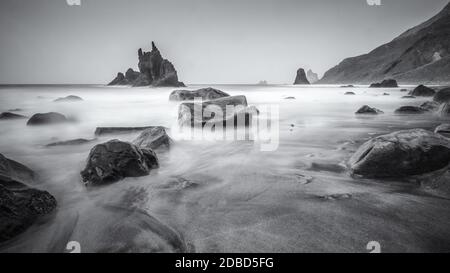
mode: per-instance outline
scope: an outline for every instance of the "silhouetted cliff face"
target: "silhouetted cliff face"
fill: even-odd
[[[139,61],[138,66],[140,72],[137,72],[130,68],[125,74],[119,72],[118,75],[109,85],[121,85],[144,86],[152,85],[153,86],[167,86],[180,87],[185,85],[183,83],[178,81],[177,71],[175,69],[172,63],[161,56],[160,52],[152,41],[152,50],[149,52],[143,52],[141,48],[138,51],[138,55]]]
[[[401,83],[446,83],[450,82],[450,2],[441,12],[429,20],[407,31],[392,41],[375,49],[371,52],[367,54],[355,57],[345,59],[338,65],[327,71],[319,83],[333,83],[337,84],[348,83],[368,83],[380,81],[386,78],[395,78]]]
[[[301,84],[310,84],[306,76],[306,74],[303,68],[299,68],[297,71],[297,74],[294,83],[294,85]]]

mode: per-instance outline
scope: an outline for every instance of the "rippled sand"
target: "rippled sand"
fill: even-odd
[[[250,105],[277,104],[280,110],[280,146],[275,152],[262,152],[254,142],[225,142],[176,140],[170,151],[158,153],[161,166],[147,177],[131,178],[103,187],[85,188],[79,175],[92,145],[114,138],[131,141],[137,134],[103,136],[86,145],[47,148],[43,146],[53,141],[92,137],[96,126],[135,126],[158,125],[176,128],[177,104],[167,101],[172,88],[159,89],[91,86],[27,87],[0,87],[0,111],[22,107],[22,114],[30,116],[37,112],[57,111],[77,119],[77,124],[37,127],[25,127],[26,120],[0,121],[0,153],[33,168],[39,176],[35,186],[50,191],[58,200],[59,208],[55,214],[42,219],[25,233],[5,245],[0,246],[0,251],[39,252],[64,252],[68,241],[79,241],[83,252],[119,251],[124,252],[171,252],[368,252],[365,247],[369,241],[379,241],[382,252],[430,252],[450,250],[450,198],[445,192],[420,186],[421,178],[410,181],[377,181],[350,177],[345,168],[345,162],[364,141],[377,135],[407,128],[433,128],[445,120],[433,115],[398,116],[392,113],[401,105],[419,105],[427,99],[401,99],[406,94],[398,89],[342,88],[331,86],[297,87],[291,86],[212,86],[234,95],[246,95]],[[355,117],[354,112],[364,104],[381,109],[385,114],[372,117]],[[54,99],[67,95],[81,96],[84,102],[54,103]],[[354,91],[356,96],[342,95],[347,91]],[[297,100],[284,100],[291,95]],[[381,96],[386,91],[391,96]]]

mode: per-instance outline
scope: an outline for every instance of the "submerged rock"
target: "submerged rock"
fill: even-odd
[[[427,97],[434,96],[436,92],[432,89],[423,85],[418,85],[411,93],[410,91],[410,95],[415,96],[422,96]]]
[[[397,81],[393,79],[386,79],[379,83],[373,83],[369,86],[372,88],[394,88],[398,87]]]
[[[384,113],[384,112],[376,108],[371,107],[367,105],[365,105],[361,107],[355,114],[380,114]]]
[[[354,88],[355,86],[350,84],[348,85],[339,86],[342,88]]]
[[[25,116],[13,113],[8,112],[4,112],[0,114],[0,120],[4,120],[19,119],[24,119],[28,117]]]
[[[420,108],[426,111],[434,111],[438,110],[438,109],[440,105],[439,103],[432,101],[427,101],[420,105]]]
[[[80,139],[76,139],[64,141],[60,141],[52,143],[45,145],[48,147],[60,146],[64,146],[79,145],[89,143],[93,141],[95,141],[95,139],[88,139],[78,138]]]
[[[136,177],[145,176],[149,174],[151,170],[159,166],[156,154],[150,149],[142,149],[130,143],[117,140],[113,140],[97,145],[90,151],[85,169],[80,173],[85,184],[98,185],[115,182],[123,179],[127,177]]]
[[[41,125],[54,124],[61,123],[69,121],[68,120],[65,116],[59,113],[55,112],[50,112],[48,113],[39,113],[35,114],[28,120],[27,125]]]
[[[306,76],[306,74],[303,68],[299,68],[297,71],[296,77],[294,83],[294,85],[306,84],[310,84]]]
[[[420,107],[414,106],[403,106],[395,110],[395,113],[398,114],[422,114],[428,111]]]
[[[157,126],[152,128],[144,130],[132,143],[135,145],[141,148],[157,149],[158,148],[162,147],[169,148],[172,142],[170,138],[167,134],[165,128],[161,126]]]
[[[435,128],[434,132],[448,138],[450,137],[450,124],[446,123],[440,125]]]
[[[221,123],[225,128],[228,123],[234,123],[234,127],[241,125],[249,126],[253,115],[259,114],[259,111],[254,107],[248,107],[246,97],[244,96],[232,96],[203,102],[202,104],[188,103],[182,103],[179,107],[178,123],[182,126],[204,126],[207,124],[212,124]],[[196,104],[202,115],[197,116],[194,115],[195,108]],[[227,111],[227,107],[234,107],[233,112]],[[215,111],[219,111],[219,113],[215,113]],[[240,124],[241,121],[245,124]]]
[[[80,97],[72,95],[70,95],[65,97],[59,98],[54,100],[54,102],[71,102],[82,101],[84,100]]]
[[[355,93],[353,92],[345,92],[344,95],[355,95]]]
[[[154,128],[156,126],[146,126],[142,127],[97,127],[95,131],[95,135],[98,136],[110,134],[121,134],[132,133],[142,131],[148,129]]]
[[[295,100],[296,98],[292,96],[288,96],[290,97],[286,97],[285,99],[290,100]]]
[[[450,103],[450,88],[446,88],[439,91],[434,95],[433,99],[435,102],[442,103]]]
[[[450,159],[450,144],[449,140],[442,136],[426,130],[420,129],[398,131],[390,134],[379,136],[368,141],[361,146],[350,159],[348,163],[353,174],[376,178],[403,177],[427,173],[442,169],[448,166]]]
[[[176,90],[171,93],[169,99],[171,101],[177,101],[194,100],[194,98],[201,98],[204,100],[209,100],[216,99],[224,97],[229,97],[230,95],[220,90],[209,87],[208,88],[204,88],[196,90],[191,91],[189,90]]]
[[[56,200],[52,195],[47,192],[31,188],[23,184],[32,182],[34,175],[33,171],[21,164],[15,161],[9,159],[0,154],[0,243],[13,238],[23,232],[33,224],[39,217],[51,213],[57,206]]]

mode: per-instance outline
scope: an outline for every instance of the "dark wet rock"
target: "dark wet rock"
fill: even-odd
[[[202,115],[198,117],[194,116],[195,103],[184,103],[180,104],[179,109],[178,121],[181,126],[204,126],[207,124],[215,124],[219,122],[226,128],[228,121],[229,125],[232,121],[235,126],[242,125],[249,126],[253,115],[258,115],[259,111],[254,107],[248,107],[246,97],[244,96],[231,96],[229,97],[221,98],[204,102],[200,105],[198,105],[198,109],[201,110]],[[226,110],[227,106],[235,106],[234,111],[230,113]],[[244,124],[240,124],[240,120],[244,122]],[[221,112],[216,114],[216,110]]]
[[[48,147],[61,146],[65,146],[80,145],[92,142],[93,141],[95,141],[95,139],[88,139],[78,138],[80,139],[75,139],[71,140],[54,142],[46,145]]]
[[[288,97],[284,98],[286,99],[289,100],[294,100],[297,98],[290,96]]]
[[[427,97],[434,96],[436,92],[435,91],[434,89],[427,87],[423,85],[418,85],[410,94],[410,95],[415,96],[420,96]]]
[[[346,168],[338,164],[323,163],[319,163],[313,162],[311,165],[310,170],[315,171],[323,171],[337,173],[342,173],[346,171]]]
[[[310,68],[309,70],[308,70],[306,75],[308,80],[311,84],[317,82],[319,79],[318,74],[313,72]]]
[[[150,149],[142,149],[130,143],[117,140],[112,140],[105,143],[96,145],[90,152],[85,169],[81,173],[83,181],[87,184],[94,185],[98,185],[115,182],[123,179],[127,177],[137,177],[149,175],[151,169],[158,168],[158,160],[156,154]]]
[[[59,113],[54,112],[51,112],[47,113],[39,113],[35,114],[28,120],[27,125],[41,125],[54,124],[61,123],[69,121],[65,116]]]
[[[428,111],[420,107],[414,106],[403,106],[395,110],[395,113],[400,114],[422,114]]]
[[[149,52],[145,52],[140,49],[138,51],[138,55],[139,63],[138,61],[139,73],[130,68],[125,74],[119,72],[117,76],[109,85],[121,85],[144,86],[167,86],[180,87],[185,86],[182,82],[178,81],[178,75],[172,63],[162,57],[160,52],[152,41],[152,50]]]
[[[393,79],[386,79],[379,83],[373,83],[369,86],[372,88],[394,88],[398,87],[397,81]]]
[[[15,161],[9,159],[0,154],[0,243],[13,238],[23,232],[28,228],[40,217],[50,213],[55,209],[57,204],[55,198],[47,192],[31,188],[24,184],[32,182],[34,177],[33,171],[21,164]]]
[[[70,95],[65,97],[59,98],[54,100],[54,102],[70,102],[83,101],[83,99],[81,97],[73,95]]]
[[[208,88],[204,88],[196,90],[191,91],[189,90],[176,90],[171,93],[169,99],[171,101],[177,101],[194,100],[194,98],[201,98],[204,100],[209,100],[216,99],[224,97],[229,97],[230,95],[220,90],[209,87]]]
[[[361,107],[355,114],[380,114],[384,113],[384,112],[376,108],[368,106],[369,105],[365,105]]]
[[[355,93],[353,92],[345,92],[344,95],[355,95]]]
[[[310,84],[310,83],[307,78],[306,74],[303,68],[299,68],[297,71],[296,77],[294,83],[294,85],[306,84]]]
[[[406,95],[408,96],[403,96],[400,98],[407,99],[412,99],[417,97],[410,95]]]
[[[0,120],[4,120],[19,119],[24,119],[28,117],[21,115],[9,112],[4,112],[0,114]]]
[[[445,88],[441,90],[440,90],[434,95],[433,100],[436,102],[440,103],[444,103],[445,102],[450,103],[450,88]]]
[[[434,101],[427,101],[420,105],[420,108],[426,111],[435,111],[439,109],[440,104]]]
[[[442,169],[448,166],[450,159],[450,144],[449,140],[442,136],[426,130],[420,129],[414,129],[399,131],[374,138],[364,143],[355,153],[350,159],[348,164],[353,174],[377,178],[402,177],[427,173]]]
[[[446,123],[440,125],[435,128],[434,133],[436,133],[446,137],[450,137],[450,124]]]
[[[166,130],[164,127],[160,126],[155,126],[155,127],[148,129],[147,129],[140,134],[132,143],[137,146],[141,148],[157,149],[158,148],[169,148],[171,145],[172,141],[168,135],[167,136]]]
[[[345,85],[339,87],[343,88],[353,88],[356,86],[349,84],[351,85]]]
[[[387,93],[383,93],[383,96],[389,96],[391,94]]]
[[[405,89],[400,89],[401,92],[407,92],[409,90]]]
[[[145,126],[143,127],[97,127],[95,131],[95,135],[98,136],[110,134],[123,134],[139,132],[144,130],[153,128],[156,126]]]

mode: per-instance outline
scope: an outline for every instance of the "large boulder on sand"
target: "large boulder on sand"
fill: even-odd
[[[32,182],[34,175],[33,171],[21,164],[15,161],[9,159],[0,154],[0,242],[6,241],[18,235],[23,232],[33,224],[38,218],[51,212],[57,207],[56,199],[48,192],[35,189],[28,187],[24,183]]]
[[[208,88],[204,88],[196,90],[191,91],[187,90],[176,90],[171,93],[169,99],[171,101],[177,101],[194,100],[194,98],[202,98],[202,100],[209,100],[221,98],[230,96],[230,95],[220,90],[209,87]]]
[[[156,126],[154,127],[146,130],[141,133],[132,143],[141,148],[156,149],[163,147],[168,148],[169,148],[172,142],[170,138],[167,134],[165,128],[161,126]]]
[[[243,126],[249,126],[253,115],[260,113],[255,107],[248,107],[247,101],[245,96],[231,96],[203,102],[200,104],[196,104],[192,102],[179,104],[178,121],[181,126],[199,126],[203,127],[207,124],[213,125],[214,124],[221,123],[224,128],[228,124],[234,123],[234,127]],[[200,111],[199,115],[195,115],[195,111],[196,107]],[[229,108],[234,108],[230,112]]]
[[[296,77],[294,83],[294,85],[306,84],[310,84],[310,83],[307,78],[306,74],[303,68],[299,68],[297,71]]]
[[[418,96],[429,97],[434,96],[436,92],[432,89],[423,85],[418,85],[411,93],[410,91],[410,95],[414,96]]]
[[[136,177],[145,176],[149,174],[151,170],[159,166],[156,154],[150,149],[142,149],[130,143],[117,140],[113,140],[97,145],[90,151],[85,169],[81,173],[82,179],[86,184],[97,185],[115,182],[127,177]]]
[[[48,113],[39,113],[35,114],[28,120],[27,125],[41,125],[54,124],[66,122],[68,121],[66,117],[63,115],[59,113],[54,112],[50,112]]]
[[[380,136],[372,139],[363,144],[354,154],[350,159],[348,163],[353,174],[376,178],[404,177],[414,175],[419,175],[439,170],[447,167],[450,162],[450,143],[448,139],[433,132],[421,129],[414,129],[398,131],[390,134]]]
[[[450,88],[444,88],[436,93],[433,98],[434,101],[440,103],[450,103]]]

